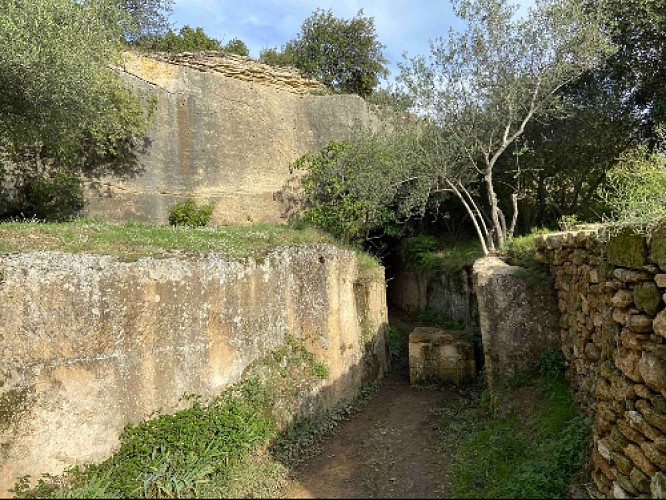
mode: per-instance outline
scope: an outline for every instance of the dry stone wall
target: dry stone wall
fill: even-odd
[[[143,149],[138,155],[136,165],[127,174],[87,179],[85,183],[85,212],[114,222],[130,220],[166,223],[171,206],[191,195],[198,203],[212,203],[215,207],[212,217],[212,224],[284,221],[297,210],[298,183],[289,170],[290,164],[305,153],[320,149],[330,141],[342,141],[350,138],[356,126],[372,125],[376,120],[363,99],[354,95],[323,95],[319,85],[287,69],[274,68],[240,56],[209,53],[145,56],[127,52],[118,70],[126,83],[139,95],[155,103],[152,120]]]
[[[666,235],[663,230],[657,230],[649,237],[629,229],[610,231],[605,227],[536,237],[535,244],[538,249],[537,259],[550,266],[557,290],[560,315],[560,333],[569,376],[576,393],[576,399],[592,417],[594,440],[592,454],[594,484],[603,495],[614,498],[649,497],[666,499],[666,309]]]
[[[17,477],[29,474],[38,479],[42,473],[60,474],[68,465],[100,461],[113,453],[124,424],[145,418],[159,408],[166,412],[177,410],[184,394],[197,393],[208,399],[240,379],[246,367],[282,344],[287,333],[303,340],[316,359],[328,365],[329,375],[323,382],[302,392],[298,417],[306,416],[352,396],[362,383],[380,378],[388,370],[387,315],[383,268],[362,270],[353,252],[326,245],[279,247],[262,260],[230,260],[218,255],[166,259],[142,258],[133,263],[111,256],[41,252],[0,255],[0,497],[7,496]]]

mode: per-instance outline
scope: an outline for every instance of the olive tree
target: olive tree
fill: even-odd
[[[485,253],[498,251],[513,233],[517,221],[520,179],[517,175],[510,196],[510,203],[501,203],[497,195],[495,172],[498,162],[524,133],[529,124],[538,118],[558,113],[562,104],[561,89],[598,64],[612,51],[612,46],[600,30],[597,13],[583,9],[579,2],[571,0],[537,0],[525,18],[516,17],[516,7],[508,5],[505,0],[453,0],[455,12],[467,25],[462,32],[451,31],[447,38],[439,37],[430,43],[430,56],[418,56],[401,64],[400,82],[415,104],[413,110],[432,124],[427,141],[423,146],[423,161],[431,162],[438,173],[433,191],[452,192],[464,206],[471,218]],[[504,210],[512,206],[511,220],[507,221]],[[479,194],[485,194],[486,205],[479,198]]]

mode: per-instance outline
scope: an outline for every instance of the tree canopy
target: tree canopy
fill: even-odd
[[[122,38],[125,15],[114,1],[41,0],[33,2],[14,0],[0,0],[0,43],[4,49],[0,53],[0,146],[5,156],[0,168],[6,168],[8,159],[24,168],[19,172],[14,172],[14,181],[21,189],[22,183],[46,176],[45,164],[52,165],[51,172],[61,171],[94,173],[103,168],[126,170],[133,167],[135,148],[147,125],[146,107],[122,84],[118,75],[108,67],[115,61]]]
[[[602,36],[596,12],[586,11],[574,1],[537,0],[526,19],[515,18],[515,9],[502,0],[455,0],[454,9],[467,26],[463,32],[451,32],[447,39],[440,38],[431,42],[430,57],[419,56],[402,65],[400,79],[406,92],[416,103],[416,111],[426,118],[438,132],[432,135],[433,143],[427,149],[440,170],[435,188],[452,192],[466,208],[486,252],[501,248],[516,226],[521,183],[520,172],[516,172],[510,191],[511,202],[501,205],[497,195],[495,173],[498,162],[525,132],[526,128],[534,119],[560,113],[563,105],[560,91],[603,60],[612,50],[611,44]],[[480,184],[485,192],[487,212],[474,193]],[[509,208],[513,209],[510,222],[504,213]]]
[[[618,101],[634,119],[636,136],[662,148],[666,148],[666,87],[664,83],[666,79],[666,7],[662,0],[602,0],[598,1],[582,0],[589,9],[600,7],[604,15],[604,28],[610,35],[618,50],[609,58],[608,63],[601,73],[617,86],[617,93],[622,97]]]
[[[329,86],[338,92],[353,93],[367,97],[378,85],[381,78],[388,75],[387,62],[382,52],[385,47],[378,41],[373,18],[364,16],[362,9],[351,19],[343,19],[335,17],[330,9],[326,11],[317,8],[301,25],[301,31],[296,38],[287,42],[280,51],[276,48],[263,49],[260,55],[261,60],[269,64],[292,65]]]

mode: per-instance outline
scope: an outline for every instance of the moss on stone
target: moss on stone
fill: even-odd
[[[14,389],[2,392],[0,395],[0,432],[7,430],[14,421],[17,415],[26,410],[29,390],[28,388],[23,388],[21,389]]]
[[[645,236],[636,229],[631,227],[627,227],[615,232],[611,232],[606,250],[609,263],[620,266],[627,267],[641,267],[647,263],[647,246]]]
[[[634,302],[639,309],[651,316],[655,316],[662,306],[661,294],[658,288],[654,282],[644,282],[636,285],[634,289]]]
[[[652,230],[650,236],[650,260],[658,265],[662,270],[666,270],[666,223],[663,223]]]

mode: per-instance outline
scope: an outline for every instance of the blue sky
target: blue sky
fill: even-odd
[[[171,20],[177,29],[187,24],[194,28],[200,25],[208,35],[225,43],[232,38],[239,38],[247,44],[251,57],[258,57],[261,48],[279,46],[298,35],[301,23],[317,8],[332,9],[334,15],[345,19],[352,18],[362,7],[365,16],[374,17],[379,41],[385,45],[384,55],[389,60],[392,80],[397,74],[396,63],[403,60],[402,55],[407,50],[409,57],[428,53],[428,41],[448,32],[451,26],[459,28],[460,24],[453,13],[450,0],[336,0],[175,0]],[[513,0],[521,6],[521,12],[526,11],[526,6],[532,4],[533,0]]]

